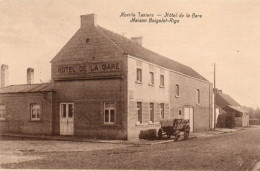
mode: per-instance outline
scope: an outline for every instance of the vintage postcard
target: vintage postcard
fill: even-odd
[[[0,0],[0,77],[0,166],[2,170],[15,169],[42,169],[107,170],[260,170],[260,22],[260,1],[232,0],[211,1],[201,0],[161,0],[125,0],[99,1],[89,0],[42,0],[38,1],[28,0]]]

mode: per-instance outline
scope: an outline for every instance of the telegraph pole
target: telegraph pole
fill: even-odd
[[[214,108],[213,106],[214,112],[214,130],[216,127],[216,104],[215,106],[216,102],[216,65],[214,62],[214,86],[213,90],[214,100]]]

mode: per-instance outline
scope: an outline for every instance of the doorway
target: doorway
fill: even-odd
[[[74,104],[72,103],[60,103],[60,135],[74,135]]]
[[[189,119],[190,121],[190,132],[193,132],[194,128],[194,108],[192,107],[184,107],[184,119]]]

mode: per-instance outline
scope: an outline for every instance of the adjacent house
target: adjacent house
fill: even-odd
[[[222,110],[222,113],[234,113],[235,115],[235,126],[238,127],[242,127],[249,126],[249,116],[247,112],[241,108],[241,105],[231,97],[228,95],[223,93],[222,90],[217,90],[216,88],[216,99],[215,104],[219,107],[215,108],[218,109]],[[217,117],[217,113],[216,111],[216,115]]]
[[[78,30],[52,60],[51,83],[45,84],[33,84],[8,86],[0,89],[0,105],[5,111],[5,115],[2,115],[0,123],[2,131],[29,134],[40,134],[61,135],[82,136],[90,138],[117,139],[133,139],[138,138],[141,131],[160,127],[160,119],[179,118],[190,119],[191,131],[195,132],[208,130],[212,128],[213,110],[213,89],[211,83],[193,69],[187,66],[151,51],[142,46],[142,37],[134,37],[130,39],[97,25],[97,19],[95,14],[81,15],[81,26]]]

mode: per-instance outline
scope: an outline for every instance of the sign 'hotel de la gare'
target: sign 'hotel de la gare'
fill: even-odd
[[[72,78],[76,77],[77,78],[86,78],[90,77],[91,74],[96,73],[102,73],[106,72],[107,73],[109,72],[113,75],[122,75],[121,71],[122,69],[122,63],[120,62],[103,62],[101,63],[82,63],[70,65],[58,65],[54,66],[54,70],[53,77],[55,79],[61,79],[69,77]]]
[[[138,138],[141,130],[157,129],[160,125],[160,119],[179,118],[190,119],[191,131],[204,131],[213,127],[212,96],[212,84],[202,76],[191,68],[187,66],[162,56],[143,47],[141,37],[134,37],[130,39],[110,31],[96,24],[96,15],[91,14],[81,16],[81,26],[68,42],[51,61],[52,69],[51,83],[18,85],[8,86],[0,89],[1,132],[7,132],[33,134],[63,135],[82,136],[90,138],[117,139],[127,139]],[[29,69],[28,80],[32,79],[32,69]]]

